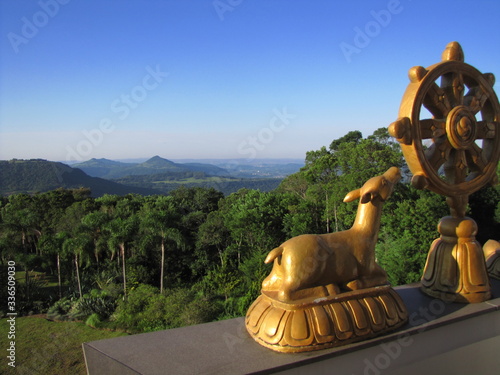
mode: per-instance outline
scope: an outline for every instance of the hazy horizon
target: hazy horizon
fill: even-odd
[[[253,159],[243,158],[180,158],[182,159],[164,157],[160,155],[155,155],[150,157],[114,159],[96,157],[81,161],[52,160],[44,158],[21,158],[1,159],[0,161],[19,160],[33,160],[40,159],[55,162],[59,162],[71,165],[77,164],[95,159],[100,160],[104,159],[124,163],[142,163],[156,156],[178,163],[192,163],[201,162],[209,164],[212,162],[214,163],[233,162],[241,164],[250,164],[267,163],[282,164],[291,163],[304,164],[306,158],[257,158]]]
[[[303,0],[251,1],[203,0],[192,4],[181,0],[155,1],[118,1],[21,0],[0,3],[0,160],[41,158],[69,163],[97,158],[119,159],[139,159],[147,155],[161,155],[168,159],[304,159],[307,151],[319,149],[352,130],[360,130],[365,137],[396,120],[401,99],[408,83],[407,71],[415,65],[427,66],[439,62],[445,46],[454,39],[463,46],[466,62],[483,72],[500,73],[500,35],[498,28],[499,2],[390,0],[339,2],[320,0],[313,3]]]

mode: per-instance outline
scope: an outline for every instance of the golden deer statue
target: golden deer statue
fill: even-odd
[[[392,167],[382,175],[370,179],[362,187],[347,194],[343,202],[350,202],[356,199],[360,199],[356,218],[352,227],[345,231],[318,235],[310,234],[301,235],[290,239],[271,251],[264,262],[269,263],[274,260],[274,265],[271,273],[263,282],[262,291],[278,291],[278,300],[287,301],[310,297],[315,295],[319,297],[336,294],[343,290],[355,290],[387,284],[387,276],[385,272],[375,261],[375,245],[377,241],[383,204],[390,196],[396,183],[402,178],[398,168]]]
[[[361,340],[395,329],[407,321],[408,315],[404,303],[388,284],[386,272],[375,262],[375,245],[377,241],[383,204],[391,196],[395,185],[401,178],[400,170],[394,166],[383,174],[368,180],[362,187],[347,194],[344,203],[360,199],[356,218],[350,230],[319,235],[307,234],[289,239],[268,254],[265,263],[274,262],[272,271],[262,284],[262,293],[248,310],[245,322],[247,330],[259,344],[280,352],[301,352],[342,345]]]

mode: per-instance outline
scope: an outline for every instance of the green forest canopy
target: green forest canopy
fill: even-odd
[[[385,172],[390,166],[399,166],[407,178],[409,173],[399,147],[388,135],[386,129],[381,129],[364,139],[359,131],[352,131],[319,150],[308,152],[303,169],[284,179],[278,188],[270,192],[242,189],[226,197],[214,188],[179,188],[166,195],[106,195],[93,199],[88,189],[60,189],[34,195],[18,194],[0,200],[0,263],[14,260],[19,271],[38,271],[54,277],[59,285],[56,296],[46,297],[39,293],[42,286],[26,272],[24,283],[19,284],[19,313],[48,312],[53,315],[90,320],[92,325],[107,324],[133,331],[148,331],[243,315],[250,304],[260,293],[260,283],[271,269],[262,262],[269,251],[290,237],[306,233],[323,233],[347,229],[353,224],[358,202],[342,203],[344,197],[349,191],[359,188],[367,179]],[[385,268],[393,285],[419,281],[431,241],[438,236],[436,228],[438,220],[449,213],[444,198],[431,192],[415,190],[405,178],[398,184],[392,197],[385,203],[376,254],[378,262]],[[500,219],[499,188],[484,188],[470,197],[469,213],[479,224],[478,240],[482,242],[498,236]]]

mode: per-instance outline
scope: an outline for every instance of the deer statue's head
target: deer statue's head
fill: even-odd
[[[344,199],[344,202],[350,202],[356,199],[360,198],[360,203],[366,203],[371,202],[377,199],[382,202],[388,199],[392,193],[395,185],[401,178],[401,174],[399,168],[395,167],[391,167],[382,175],[370,179],[360,188],[348,193]]]

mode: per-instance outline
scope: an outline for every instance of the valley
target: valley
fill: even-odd
[[[245,159],[220,159],[208,160],[190,159],[174,161],[155,156],[144,161],[135,162],[104,159],[94,159],[69,165],[40,159],[0,161],[0,195],[43,192],[59,188],[73,189],[84,188],[90,189],[92,196],[97,197],[107,194],[125,195],[130,193],[144,195],[166,194],[182,186],[193,187],[213,188],[227,195],[237,191],[242,188],[270,191],[276,188],[284,177],[300,170],[304,163],[294,159],[268,159],[249,161]]]

